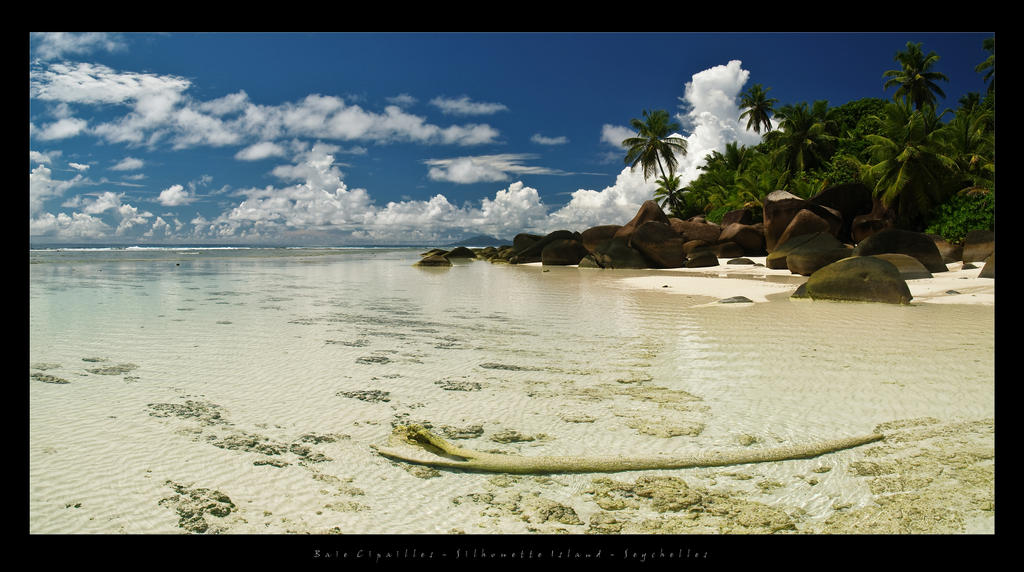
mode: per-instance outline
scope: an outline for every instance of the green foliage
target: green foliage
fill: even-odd
[[[726,206],[722,206],[713,209],[707,212],[706,217],[707,221],[713,222],[717,224],[721,223],[722,220],[725,214],[736,209],[732,209]]]
[[[650,112],[643,110],[643,120],[632,118],[631,125],[637,132],[637,136],[626,139],[622,143],[627,149],[625,163],[634,169],[639,165],[642,167],[645,180],[656,173],[656,168],[663,178],[672,175],[677,165],[676,153],[686,155],[686,139],[672,135],[680,129],[679,123],[671,120],[667,111],[661,110]],[[666,164],[668,168],[667,174],[665,170]]]
[[[817,101],[809,108],[806,102],[781,107],[775,115],[780,118],[779,129],[764,135],[773,145],[772,156],[775,166],[784,170],[784,175],[793,175],[798,172],[815,168],[821,165],[830,158],[836,148],[838,130],[835,122],[828,118],[828,106],[826,101]]]
[[[747,119],[746,129],[752,129],[757,133],[761,133],[762,128],[768,131],[772,131],[772,124],[770,118],[774,106],[779,100],[767,97],[767,92],[772,88],[764,89],[761,84],[755,84],[741,95],[740,108],[746,110],[740,115],[740,119]]]
[[[897,208],[902,226],[915,226],[925,219],[930,209],[943,201],[954,188],[955,163],[944,150],[941,117],[929,104],[918,110],[912,109],[909,101],[887,104],[881,135],[869,135],[871,163],[867,172],[874,194],[885,206]]]
[[[884,90],[895,86],[894,100],[898,101],[902,100],[912,104],[915,109],[920,110],[927,105],[935,105],[936,95],[945,97],[944,93],[935,82],[940,80],[949,82],[948,77],[939,72],[929,71],[938,61],[939,57],[934,51],[925,55],[921,48],[922,43],[907,42],[906,51],[896,53],[895,59],[902,67],[898,70],[888,70],[882,76],[889,79],[884,83]]]
[[[765,127],[761,143],[749,148],[730,143],[723,152],[714,151],[706,157],[700,177],[673,193],[662,184],[657,195],[681,219],[704,213],[713,222],[732,209],[751,208],[756,218],[762,216],[762,201],[771,191],[783,189],[807,199],[831,186],[860,181],[873,190],[875,197],[898,212],[900,227],[936,232],[950,239],[962,239],[968,230],[994,225],[995,137],[994,40],[986,40],[984,48],[993,54],[975,68],[990,85],[986,94],[965,94],[956,113],[943,124],[950,110],[939,112],[934,108],[935,95],[944,95],[935,82],[947,77],[931,70],[939,58],[934,52],[924,55],[920,44],[907,43],[907,50],[896,55],[902,69],[886,72],[886,88],[896,86],[895,103],[879,98],[863,98],[830,109],[826,101],[785,105],[774,111],[778,130],[765,120],[775,101],[765,98],[766,89],[758,85],[744,93],[740,108],[747,110],[748,128]],[[759,106],[764,113],[752,113]]]
[[[926,228],[926,232],[940,235],[950,242],[959,243],[963,241],[969,231],[974,230],[994,230],[995,224],[995,191],[986,192],[964,192],[955,194],[937,208],[933,217]]]
[[[888,102],[884,100],[875,98],[867,98],[849,102],[843,105],[829,109],[828,119],[834,122],[839,136],[835,151],[836,155],[848,155],[862,161],[868,158],[866,150],[869,144],[865,136],[881,133],[882,123],[878,118],[884,114],[884,109]]]

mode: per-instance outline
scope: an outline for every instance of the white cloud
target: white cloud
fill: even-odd
[[[51,151],[45,153],[33,150],[30,150],[30,163],[41,164],[49,164],[53,161],[54,157],[58,156],[62,153],[59,151]]]
[[[565,136],[551,137],[547,137],[540,134],[535,134],[531,137],[531,141],[538,144],[545,145],[560,145],[567,144],[570,140]]]
[[[68,165],[72,168],[78,171],[85,171],[89,169],[91,165],[73,162],[69,162]]]
[[[701,172],[698,167],[703,164],[705,157],[713,151],[723,151],[727,143],[737,142],[743,145],[752,146],[761,142],[761,134],[746,130],[745,124],[739,117],[738,97],[749,77],[749,71],[742,69],[740,60],[733,60],[724,65],[715,66],[693,75],[691,81],[686,84],[684,98],[685,112],[676,116],[690,133],[687,138],[688,154],[680,160],[678,170],[683,185],[697,178]]]
[[[179,184],[175,184],[161,191],[157,199],[162,206],[182,206],[192,202],[196,199]]]
[[[44,165],[40,164],[34,169],[30,171],[29,182],[29,204],[30,214],[35,214],[42,210],[44,202],[50,198],[62,196],[67,190],[82,181],[82,175],[78,174],[70,180],[63,181],[51,179],[52,171]]]
[[[636,136],[636,131],[629,127],[619,126],[608,124],[603,124],[600,140],[621,149],[623,140]]]
[[[110,168],[110,170],[119,171],[124,171],[141,169],[144,165],[144,163],[141,159],[130,157],[126,157]]]
[[[526,165],[522,162],[538,157],[532,154],[496,154],[492,155],[470,156],[445,159],[428,159],[423,162],[429,166],[428,176],[431,180],[467,184],[481,182],[496,182],[510,179],[512,175],[534,174],[555,175],[564,175],[564,171],[542,167]]]
[[[36,57],[46,60],[62,58],[68,55],[75,55],[86,54],[96,51],[116,52],[125,49],[126,45],[120,35],[101,32],[71,33],[65,32],[33,32],[31,38],[35,44],[33,52]]]
[[[411,95],[403,93],[393,97],[387,98],[387,101],[392,104],[402,107],[406,107],[411,106],[417,103],[417,99]]]
[[[461,115],[488,115],[508,110],[506,105],[499,103],[477,102],[472,101],[468,96],[463,96],[458,98],[453,98],[437,97],[431,100],[430,104],[440,109],[444,114]]]
[[[199,110],[217,116],[221,116],[240,112],[244,110],[246,106],[250,104],[248,96],[244,90],[218,98],[201,103],[197,106]]]
[[[235,155],[235,159],[246,161],[255,161],[273,157],[278,157],[286,155],[286,151],[284,147],[275,143],[266,141],[251,145],[239,151]]]
[[[52,63],[48,65],[34,65],[30,71],[30,98],[65,105],[122,105],[130,108],[126,114],[102,123],[90,123],[89,132],[109,142],[151,146],[168,140],[177,149],[202,145],[219,146],[258,142],[272,142],[282,138],[312,138],[346,141],[369,141],[378,143],[407,142],[424,144],[473,145],[495,142],[500,132],[485,123],[443,126],[428,123],[425,118],[405,112],[399,105],[389,105],[379,114],[330,95],[312,94],[297,102],[287,102],[277,105],[259,105],[252,102],[243,90],[204,102],[196,101],[187,95],[192,82],[179,76],[116,71],[106,66],[88,63]],[[30,135],[53,138],[82,132],[87,125],[78,120],[58,122],[42,128],[30,123]],[[464,100],[437,100],[453,112],[495,112],[501,104],[479,104]],[[403,95],[391,99],[401,104],[410,104],[411,96]]]
[[[112,228],[99,219],[90,215],[81,213],[74,213],[70,215],[63,213],[56,214],[44,213],[38,217],[30,220],[30,236],[48,236],[67,240],[76,239],[101,239],[109,236]]]
[[[124,197],[124,193],[114,193],[107,190],[96,197],[96,198],[85,202],[81,212],[88,214],[99,214],[109,210],[118,210],[122,205],[121,199]]]
[[[152,213],[146,212],[140,212],[139,209],[128,204],[122,204],[115,208],[116,215],[119,219],[118,225],[115,231],[115,235],[122,235],[127,233],[127,231],[136,226],[146,224],[149,219],[153,217]]]
[[[572,193],[570,201],[564,206],[551,214],[551,218],[559,227],[583,230],[595,226],[609,224],[624,224],[634,217],[641,203],[652,198],[656,185],[653,181],[644,181],[641,171],[633,171],[627,167],[617,177],[614,184],[600,191],[580,189]]]
[[[62,118],[45,126],[34,135],[41,140],[58,140],[76,136],[83,132],[87,126],[87,121],[75,118]]]
[[[88,63],[54,63],[44,68],[36,66],[30,72],[30,97],[44,101],[87,104],[119,104],[135,101],[148,102],[151,98],[164,99],[174,99],[174,93],[178,96],[190,87],[191,83],[186,78],[129,72],[118,72],[104,65]],[[145,102],[144,107],[153,105]]]

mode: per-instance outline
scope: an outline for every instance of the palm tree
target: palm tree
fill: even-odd
[[[866,180],[885,207],[895,207],[905,225],[922,221],[933,206],[940,203],[950,190],[951,175],[956,167],[955,162],[944,153],[941,117],[947,113],[937,114],[932,106],[926,104],[922,110],[912,110],[909,101],[888,104],[883,122],[882,134],[865,135],[871,144],[868,149],[871,159],[865,170]]]
[[[945,147],[945,154],[951,158],[967,189],[993,186],[994,182],[995,163],[995,143],[994,134],[989,128],[991,121],[991,113],[983,108],[975,108],[959,110],[954,118],[942,128],[943,143]]]
[[[828,107],[826,101],[816,101],[810,109],[805,102],[794,105],[787,105],[779,109],[775,116],[781,117],[778,129],[765,135],[766,140],[774,147],[773,157],[777,166],[785,170],[784,174],[786,179],[799,172],[817,167],[825,163],[835,150],[837,141],[835,123],[827,118]]]
[[[758,153],[753,153],[747,156],[747,167],[741,172],[736,175],[731,193],[731,202],[729,203],[732,208],[753,208],[756,216],[760,216],[764,198],[772,192],[780,188],[787,175],[776,167],[770,155]]]
[[[994,91],[994,73],[995,69],[994,58],[994,38],[988,38],[983,41],[983,48],[991,53],[986,60],[976,66],[975,71],[980,73],[981,72],[987,70],[987,72],[983,77],[984,81],[989,82],[988,91]]]
[[[684,156],[687,150],[686,140],[675,134],[680,128],[680,123],[671,120],[667,111],[661,110],[650,112],[643,110],[643,121],[635,118],[631,120],[631,125],[637,132],[637,136],[626,139],[621,143],[627,150],[625,161],[634,171],[638,164],[642,166],[645,180],[655,173],[655,166],[663,178],[673,173],[678,163],[676,153]],[[668,168],[667,174],[662,163],[663,159]]]
[[[677,216],[682,212],[684,207],[682,199],[682,194],[684,191],[681,184],[681,180],[679,176],[673,175],[664,176],[656,180],[658,187],[654,194],[654,198],[664,210],[666,207],[671,213]]]
[[[934,83],[938,80],[949,81],[947,77],[943,74],[929,70],[940,58],[934,51],[925,56],[921,49],[921,43],[908,42],[906,51],[897,52],[895,59],[902,67],[898,70],[890,70],[883,73],[883,78],[889,78],[882,87],[886,90],[893,86],[898,86],[894,96],[894,101],[902,98],[910,101],[916,110],[921,110],[924,105],[934,105],[936,100],[936,94],[945,98],[944,92]]]
[[[755,84],[742,94],[740,108],[747,110],[740,115],[740,119],[747,118],[748,120],[746,127],[747,130],[753,129],[756,133],[760,134],[762,126],[767,131],[772,131],[772,124],[769,116],[773,110],[773,106],[779,101],[776,99],[767,98],[767,93],[771,88],[765,89],[759,84]]]

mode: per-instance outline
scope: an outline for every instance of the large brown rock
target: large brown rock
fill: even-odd
[[[763,202],[764,232],[767,252],[772,252],[779,243],[779,239],[793,218],[805,205],[807,201],[784,190],[776,190],[766,196]]]
[[[814,233],[796,236],[779,245],[766,257],[765,266],[771,269],[789,269],[787,258],[793,252],[801,253],[807,256],[813,253],[822,253],[844,249],[844,245],[827,231],[823,231]]]
[[[978,276],[980,278],[988,278],[995,279],[994,256],[994,251],[984,262],[984,264]]]
[[[713,223],[703,222],[699,222],[691,220],[687,221],[676,219],[671,220],[671,227],[687,241],[692,240],[702,240],[710,244],[718,243],[722,228],[718,225]]]
[[[858,244],[872,235],[894,227],[895,215],[893,210],[884,206],[879,199],[872,199],[873,206],[870,213],[861,215],[855,216],[851,224],[851,240],[854,244]]]
[[[889,262],[895,266],[904,280],[932,278],[932,274],[916,258],[903,254],[890,253],[886,254],[871,255]]]
[[[698,249],[691,253],[684,265],[688,268],[709,267],[718,266],[719,262],[717,257],[714,252],[708,249]]]
[[[720,258],[738,258],[744,256],[745,252],[741,246],[735,242],[728,241],[726,242],[721,242],[718,244],[711,247],[711,250]]]
[[[837,185],[827,188],[807,201],[813,205],[820,205],[834,209],[840,213],[842,221],[839,231],[836,235],[842,242],[852,242],[851,231],[854,218],[871,213],[874,207],[870,189],[861,183],[854,182]]]
[[[791,273],[807,276],[826,266],[851,255],[853,249],[842,246],[831,249],[818,250],[809,248],[803,249],[798,248],[786,255],[786,264]]]
[[[603,268],[620,269],[640,269],[649,267],[649,263],[639,251],[631,247],[626,238],[616,237],[602,243],[591,255],[598,266]]]
[[[613,238],[624,238],[628,241],[637,228],[644,223],[652,221],[666,224],[670,224],[667,216],[656,202],[652,200],[647,200],[641,206],[637,213],[631,221],[624,225],[614,234]]]
[[[725,213],[722,218],[720,225],[723,229],[731,224],[736,223],[746,225],[752,224],[753,220],[753,215],[751,210],[747,208],[742,208]]]
[[[908,304],[912,298],[909,288],[896,267],[889,262],[873,256],[859,256],[841,259],[814,272],[807,280],[792,296],[799,298],[805,297],[817,300],[882,302],[896,304]]]
[[[724,227],[719,237],[719,242],[734,242],[742,247],[745,255],[750,256],[758,256],[765,253],[765,239],[762,226],[749,225],[740,223],[733,223]]]
[[[783,233],[778,237],[776,246],[782,245],[792,237],[821,232],[828,232],[834,236],[829,222],[822,217],[808,209],[802,209],[796,213]]]
[[[968,232],[963,244],[963,262],[974,262],[985,261],[994,251],[994,232],[989,230],[973,230]]]
[[[432,254],[422,257],[421,260],[415,263],[414,266],[427,267],[451,267],[452,265],[451,261],[443,255],[435,254]]]
[[[445,256],[450,259],[457,258],[475,258],[476,254],[468,248],[463,246],[459,246],[449,251]]]
[[[581,241],[573,239],[558,239],[552,241],[545,246],[541,253],[541,261],[543,265],[578,265],[583,258],[590,253],[583,245]]]
[[[575,239],[580,239],[577,234],[568,230],[557,230],[529,243],[529,245],[522,249],[516,248],[516,254],[508,260],[514,264],[518,264],[534,262],[541,262],[541,256],[544,248],[549,244],[556,240]]]
[[[705,241],[701,240],[688,240],[683,245],[683,251],[686,256],[690,256],[694,251],[703,249],[704,250],[710,249],[712,245]]]
[[[963,259],[963,245],[959,245],[951,243],[938,235],[932,235],[927,235],[932,239],[939,251],[942,258],[943,262],[947,264],[962,261]]]
[[[665,268],[677,268],[683,266],[686,257],[683,251],[683,237],[676,233],[669,224],[653,221],[648,221],[639,226],[632,235],[630,242],[631,246],[643,254],[655,266]]]
[[[856,256],[866,256],[891,253],[904,254],[917,258],[930,273],[943,272],[948,270],[934,241],[928,236],[922,233],[898,229],[887,229],[871,236],[859,243],[856,249]]]
[[[521,252],[543,238],[543,235],[539,235],[528,233],[518,233],[513,239],[513,249],[517,252]]]
[[[593,252],[600,244],[614,237],[615,233],[622,228],[622,225],[602,225],[589,228],[581,233],[581,241],[583,245],[589,252]]]

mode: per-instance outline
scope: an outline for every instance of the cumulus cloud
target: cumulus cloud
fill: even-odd
[[[157,199],[160,205],[169,207],[187,205],[196,199],[179,184],[175,184],[161,191]]]
[[[86,128],[88,123],[84,120],[76,118],[63,118],[46,125],[37,131],[34,135],[41,140],[55,140],[64,139],[76,136],[83,132]]]
[[[45,213],[30,220],[30,236],[47,236],[66,240],[77,239],[101,239],[109,236],[111,232],[111,227],[98,218],[87,214],[79,213],[66,214],[60,213],[56,215],[49,213]]]
[[[51,151],[45,153],[33,150],[30,150],[30,163],[39,164],[50,164],[55,156],[59,156],[62,152],[58,151]]]
[[[460,115],[488,115],[508,110],[508,107],[500,103],[476,102],[472,101],[468,96],[463,96],[458,98],[453,98],[437,97],[431,100],[430,104],[441,110],[443,114]]]
[[[677,115],[684,128],[691,132],[687,138],[688,154],[679,161],[678,172],[684,184],[696,179],[701,172],[698,167],[703,164],[705,157],[713,151],[722,151],[727,143],[737,142],[743,145],[752,146],[761,142],[761,134],[746,130],[745,123],[740,120],[741,111],[738,105],[738,97],[749,77],[749,71],[742,69],[740,60],[733,60],[724,65],[718,65],[693,75],[691,81],[686,83],[683,104],[684,112]]]
[[[563,145],[568,143],[569,139],[565,136],[549,137],[538,134],[534,134],[531,138],[532,142],[543,145]]]
[[[617,148],[622,148],[622,141],[629,138],[636,136],[636,131],[629,127],[604,124],[602,128],[600,140]]]
[[[125,49],[126,45],[122,37],[118,34],[99,32],[73,33],[64,32],[33,32],[31,36],[32,52],[37,58],[45,60],[57,59],[72,55],[81,55],[99,51],[115,52]]]
[[[298,137],[351,141],[359,140],[379,143],[408,142],[426,144],[473,145],[495,142],[499,132],[488,124],[473,124],[441,126],[430,123],[423,117],[408,113],[398,105],[389,105],[381,112],[370,111],[336,96],[312,94],[299,101],[272,105],[253,103],[245,92],[241,91],[203,102],[194,100],[187,94],[192,84],[188,79],[171,75],[117,71],[101,64],[83,63],[53,63],[48,65],[34,65],[30,71],[30,96],[38,101],[84,105],[124,105],[130,109],[126,114],[110,121],[93,125],[89,132],[109,142],[152,146],[168,140],[177,149],[201,145],[220,146]],[[476,114],[496,112],[501,104],[484,104],[460,100],[435,100],[451,113]],[[38,129],[33,126],[33,134],[58,132]],[[398,103],[408,103],[410,98],[399,96]],[[65,133],[70,125],[61,125]]]
[[[44,67],[34,66],[30,71],[30,96],[41,101],[87,104],[119,104],[134,101],[141,101],[150,106],[149,100],[154,97],[165,100],[179,97],[191,84],[187,79],[174,76],[129,72],[118,72],[102,64],[84,63],[54,63]]]
[[[62,196],[66,191],[82,181],[82,175],[78,174],[72,179],[63,181],[53,179],[51,168],[41,164],[29,172],[29,203],[30,215],[40,212],[43,208],[44,202],[52,198]]]
[[[76,170],[84,172],[90,168],[90,165],[73,162],[69,162],[67,165]]]
[[[599,191],[595,190],[580,189],[572,193],[570,201],[564,206],[551,214],[551,218],[556,226],[573,229],[583,229],[605,224],[624,224],[634,217],[639,207],[644,201],[652,198],[656,185],[653,181],[645,181],[641,172],[625,168],[617,177],[614,184]]]
[[[152,237],[186,236],[214,240],[253,240],[320,235],[381,244],[439,240],[446,237],[483,233],[506,238],[519,232],[547,232],[561,228],[583,230],[593,225],[628,222],[642,202],[652,197],[656,184],[626,166],[611,185],[599,190],[579,188],[562,207],[544,204],[539,191],[515,178],[530,174],[567,174],[562,171],[531,164],[537,155],[511,153],[424,160],[430,179],[458,183],[502,183],[478,203],[453,204],[441,193],[424,200],[407,199],[377,206],[366,189],[348,188],[336,156],[363,148],[344,149],[332,142],[354,141],[465,145],[494,142],[499,133],[488,125],[437,126],[403,110],[396,100],[380,114],[333,96],[315,94],[298,101],[269,106],[256,104],[242,91],[200,104],[186,96],[187,81],[179,78],[128,73],[122,86],[98,68],[67,67],[66,71],[91,77],[63,78],[35,75],[32,90],[41,98],[60,103],[129,105],[130,113],[104,130],[87,130],[105,136],[130,123],[142,133],[140,141],[154,141],[169,137],[185,145],[224,144],[236,133],[245,144],[235,157],[243,161],[294,155],[293,161],[273,168],[281,184],[235,191],[238,200],[217,216],[197,215],[187,223],[169,223],[169,214],[158,217],[125,203],[124,194],[102,193],[93,198],[76,197],[64,204],[79,211],[72,214],[41,213],[43,202],[82,182],[81,174],[68,181],[53,181],[49,166],[55,155],[30,151],[30,160],[39,165],[30,173],[30,216],[32,233],[64,237],[110,236],[141,232]],[[745,130],[739,119],[738,96],[749,75],[736,60],[695,74],[685,87],[684,110],[678,117],[686,127],[689,153],[680,160],[680,174],[688,181],[707,154],[734,140],[750,146],[760,141],[760,135]],[[193,185],[167,187],[156,200],[166,207],[179,206],[195,198]],[[621,141],[635,134],[629,127],[603,125],[600,140],[621,151]],[[142,169],[143,161],[130,157],[115,166],[119,170]],[[163,83],[168,91],[161,95],[147,88]],[[298,141],[310,138],[322,140],[310,148]],[[58,107],[58,120],[70,117],[69,110]],[[535,142],[560,139],[536,137]]]

